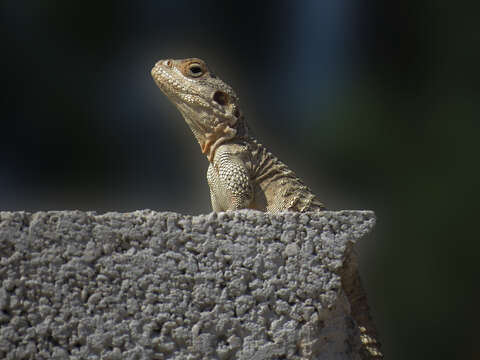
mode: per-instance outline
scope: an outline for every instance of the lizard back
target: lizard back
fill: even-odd
[[[247,148],[250,155],[252,164],[251,177],[254,187],[254,208],[269,212],[294,211],[300,212],[325,210],[326,208],[318,198],[289,167],[282,162],[270,152],[264,146],[253,139],[249,139],[247,143]]]

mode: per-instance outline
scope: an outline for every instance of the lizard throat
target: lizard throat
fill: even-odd
[[[237,130],[224,123],[222,123],[214,127],[213,132],[209,132],[205,133],[204,140],[202,141],[199,139],[200,146],[203,154],[205,154],[209,162],[213,162],[216,150],[220,145],[234,138],[237,134]]]
[[[192,112],[190,108],[182,106],[184,104],[178,104],[177,107],[179,109],[198,142],[201,148],[202,153],[206,155],[207,159],[212,162],[214,158],[216,150],[220,145],[234,138],[237,134],[237,129],[234,127],[227,121],[223,121],[219,122],[213,118],[209,119],[206,117],[200,118],[196,113]]]
[[[198,142],[201,148],[202,153],[205,154],[209,162],[213,162],[213,161],[217,148],[224,143],[230,141],[238,135],[238,123],[237,119],[220,119],[208,116],[199,116],[189,107],[185,107],[180,102],[177,106]]]

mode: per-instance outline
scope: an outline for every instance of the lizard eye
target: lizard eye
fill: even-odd
[[[193,77],[198,77],[202,75],[203,75],[204,72],[201,66],[197,63],[193,63],[188,67],[189,75]]]
[[[221,91],[216,91],[213,96],[213,100],[222,106],[227,104],[228,102],[228,95],[225,93]]]

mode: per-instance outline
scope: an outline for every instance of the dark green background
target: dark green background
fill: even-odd
[[[211,211],[205,175],[207,164],[184,121],[155,86],[148,73],[156,60],[163,58],[201,57],[239,93],[248,120],[262,142],[294,169],[332,209],[373,209],[379,216],[375,234],[361,245],[362,272],[387,359],[480,359],[477,343],[479,331],[479,285],[478,186],[480,182],[479,151],[479,89],[480,37],[478,9],[458,2],[432,2],[265,1],[261,2],[195,1],[2,1],[0,19],[2,46],[0,59],[3,89],[0,146],[0,210],[74,209],[128,211],[146,208],[196,214]]]

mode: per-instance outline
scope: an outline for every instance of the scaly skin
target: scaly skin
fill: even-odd
[[[285,165],[249,135],[249,131],[239,104],[239,100],[232,88],[213,74],[202,60],[197,58],[177,60],[161,60],[156,63],[151,72],[153,78],[160,89],[178,109],[191,129],[209,163],[207,177],[210,189],[212,207],[215,212],[248,208],[268,212],[295,211],[300,212],[325,210],[325,207],[306,185]],[[351,261],[342,270],[342,285],[352,307],[352,315],[356,322],[359,330],[359,341],[363,344],[362,359],[377,359],[382,357],[375,339],[376,331],[368,313],[368,307],[355,262]]]
[[[193,132],[210,163],[207,173],[207,177],[210,188],[212,206],[214,211],[223,211],[249,208],[270,212],[278,212],[287,210],[305,212],[325,209],[323,205],[307,186],[287,167],[250,136],[243,115],[239,106],[239,100],[232,88],[212,74],[202,60],[196,58],[181,60],[163,60],[158,62],[152,70],[152,75],[159,87],[178,108]]]

